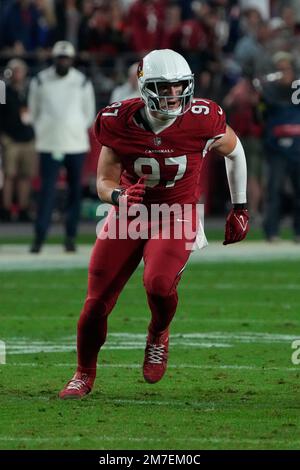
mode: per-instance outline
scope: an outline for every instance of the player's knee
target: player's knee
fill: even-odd
[[[90,318],[97,318],[106,316],[107,310],[106,304],[102,299],[96,298],[88,298],[85,302],[83,309],[83,315]]]
[[[151,276],[145,276],[144,281],[145,288],[149,296],[150,295],[164,297],[168,296],[172,293],[172,289],[174,284],[174,280],[165,275],[153,275]]]

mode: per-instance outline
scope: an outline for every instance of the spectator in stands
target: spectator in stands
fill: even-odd
[[[89,80],[80,72],[72,66],[75,54],[75,50],[71,43],[64,41],[58,41],[53,48],[54,65],[41,72],[32,80],[29,97],[29,102],[36,134],[36,146],[40,156],[40,167],[41,187],[35,229],[35,236],[31,249],[31,253],[38,253],[45,241],[50,223],[55,197],[55,186],[60,167],[64,165],[66,169],[69,188],[65,229],[65,239],[64,244],[66,251],[72,252],[76,250],[75,240],[80,213],[81,185],[81,172],[85,154],[89,148],[88,129],[92,123],[95,115],[95,102],[93,88]]]
[[[220,19],[210,3],[206,2],[194,1],[192,5],[194,16],[182,22],[181,30],[180,49],[188,61],[195,73],[195,85],[196,93],[199,93],[199,88],[204,91],[209,96],[214,97],[215,93],[213,81],[220,76],[220,60],[219,62],[220,47],[217,40],[217,25]]]
[[[126,50],[126,42],[124,34],[123,23],[116,24],[113,20],[113,4],[111,3],[103,4],[96,7],[91,16],[85,22],[84,28],[80,27],[80,33],[79,50],[97,54],[97,62],[104,67],[111,67],[114,65],[114,61],[119,52]]]
[[[81,16],[80,7],[81,2],[77,0],[54,0],[54,9],[57,20],[57,24],[56,35],[57,40],[66,40],[72,43],[75,48],[79,47],[78,46],[78,33],[81,20]],[[89,0],[93,7],[94,2],[93,0]]]
[[[33,129],[30,123],[30,118],[27,106],[28,83],[27,80],[27,65],[21,60],[17,59],[13,59],[8,62],[6,72],[9,77],[6,88],[6,104],[0,106],[0,130],[3,153],[3,169],[4,173],[3,202],[1,212],[1,216],[2,220],[10,221],[11,220],[15,186],[16,185],[17,202],[19,210],[19,221],[25,221],[30,220],[29,211],[31,187],[31,180],[35,173],[36,169],[36,155],[34,147],[34,134]]]
[[[89,27],[90,21],[93,15],[94,11],[94,1],[92,0],[83,0],[81,11],[81,17],[80,22],[78,28],[78,50],[81,51],[86,51],[88,47]]]
[[[296,242],[300,243],[300,111],[299,104],[293,103],[292,98],[293,90],[291,86],[297,76],[293,56],[289,53],[279,51],[272,57],[277,72],[281,72],[281,79],[274,81],[267,81],[263,84],[262,93],[265,109],[265,142],[267,154],[267,177],[266,210],[264,228],[266,239],[271,242],[276,241],[279,235],[280,209],[280,199],[285,179],[289,177],[293,190],[293,227]]]
[[[57,24],[57,22],[52,0],[35,0],[35,5],[37,9],[38,13],[38,19],[37,38],[35,46],[36,48],[49,49],[50,46],[52,46],[55,40],[55,35]]]
[[[136,62],[130,66],[128,70],[128,77],[125,83],[121,85],[116,87],[111,94],[110,103],[127,99],[133,98],[140,97],[140,93],[138,87],[137,72],[138,62]]]
[[[38,48],[48,47],[51,41],[51,33],[54,26],[54,18],[51,14],[51,9],[45,4],[45,0],[36,0],[36,3],[29,0],[14,0],[8,3],[4,10],[0,21],[1,41],[1,46],[6,49],[10,50],[15,54],[23,54],[29,51],[33,51]],[[48,23],[50,13],[51,19]]]
[[[131,49],[138,54],[142,56],[143,55],[151,50],[159,48],[162,35],[165,15],[165,0],[134,0],[131,5],[128,14],[128,21],[130,32],[130,39]]]
[[[177,51],[181,51],[181,43],[182,15],[182,9],[177,2],[170,2],[166,7],[165,21],[161,41],[160,47],[163,49],[172,49]]]
[[[246,78],[241,78],[238,82],[230,91],[224,99],[223,104],[227,112],[229,123],[238,135],[246,151],[248,182],[248,193],[249,208],[251,211],[252,222],[261,223],[261,217],[263,186],[262,176],[263,172],[264,157],[261,137],[262,133],[262,124],[258,118],[257,113],[257,107],[260,99],[259,94],[254,88],[250,80]]]
[[[265,73],[269,72],[272,65],[270,59],[270,53],[267,48],[268,42],[271,38],[271,29],[269,23],[265,21],[258,20],[257,24],[248,24],[248,31],[237,43],[234,52],[235,59],[242,69],[244,75],[252,78]]]

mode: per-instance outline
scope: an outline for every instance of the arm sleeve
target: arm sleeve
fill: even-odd
[[[235,147],[233,151],[225,157],[225,161],[227,177],[230,191],[231,199],[232,203],[235,204],[246,203],[247,199],[246,193],[247,187],[247,168],[245,155],[244,150],[240,141],[238,137],[237,142]]]

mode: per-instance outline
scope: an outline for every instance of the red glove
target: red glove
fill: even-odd
[[[249,230],[249,217],[248,210],[244,209],[232,209],[228,215],[226,220],[225,231],[225,239],[223,245],[235,243],[243,240],[246,236]]]
[[[143,199],[146,189],[145,181],[146,177],[144,176],[139,179],[137,183],[127,188],[120,196],[120,198],[122,198],[126,197],[127,199],[127,204],[130,208],[133,204],[137,204],[142,203]]]

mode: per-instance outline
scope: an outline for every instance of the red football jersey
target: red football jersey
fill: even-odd
[[[173,124],[157,134],[138,125],[134,118],[139,109],[146,105],[139,97],[110,105],[103,109],[97,116],[94,127],[95,136],[102,145],[112,148],[120,158],[123,169],[120,182],[121,186],[127,187],[137,182],[141,176],[147,175],[146,183],[147,187],[144,199],[144,204],[179,203],[198,203],[200,195],[200,187],[199,183],[202,163],[212,139],[225,133],[226,129],[225,112],[214,102],[207,99],[194,99],[190,110],[183,115],[178,117]]]

